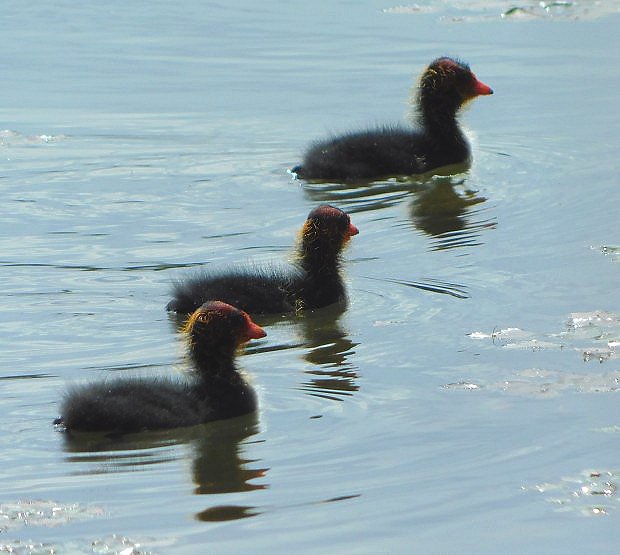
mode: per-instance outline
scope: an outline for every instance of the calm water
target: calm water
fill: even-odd
[[[615,553],[620,540],[619,459],[620,230],[618,220],[620,46],[617,39],[620,3],[584,3],[544,8],[533,2],[500,17],[513,3],[426,2],[416,8],[381,2],[221,4],[190,1],[98,4],[6,2],[1,16],[3,93],[0,111],[1,264],[2,290],[0,391],[4,430],[0,443],[0,544],[21,553],[318,553]],[[258,415],[192,430],[70,443],[50,425],[67,384],[114,376],[183,373],[183,348],[165,311],[171,281],[205,264],[284,259],[309,209],[326,200],[350,212],[359,231],[346,255],[351,304],[342,315],[328,309],[296,319],[263,321],[269,336],[252,344],[239,362],[252,376],[262,404]],[[431,59],[445,53],[463,57],[496,94],[476,100],[462,118],[471,132],[475,160],[471,169],[458,175],[354,187],[297,183],[288,173],[309,141],[337,131],[404,119],[412,80]]]

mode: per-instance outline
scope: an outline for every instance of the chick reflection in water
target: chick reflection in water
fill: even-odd
[[[467,221],[471,207],[485,202],[487,198],[476,196],[475,192],[466,189],[462,194],[457,193],[451,178],[446,177],[432,179],[429,187],[417,193],[411,205],[411,217],[415,226],[427,234],[439,238],[435,249],[439,250],[476,244],[476,239],[480,231],[487,228],[495,228],[495,220],[485,220],[474,222]]]
[[[248,443],[248,438],[258,433],[258,420],[255,412],[239,418],[215,423],[205,427],[209,430],[199,441],[195,442],[194,458],[192,466],[192,475],[195,486],[194,494],[203,495],[249,492],[269,487],[264,481],[268,468],[250,468],[259,461],[242,456],[244,444]],[[254,516],[262,512],[254,505],[223,504],[219,497],[217,502],[195,515],[198,520],[211,522],[234,520]]]
[[[252,437],[259,433],[257,412],[238,417],[193,427],[122,435],[80,434],[65,434],[64,449],[67,453],[67,462],[76,463],[85,468],[84,474],[96,474],[146,470],[160,464],[170,464],[187,456],[187,449],[181,449],[183,445],[191,445],[191,472],[195,495],[203,495],[248,492],[269,487],[264,481],[268,469],[260,467],[260,463],[244,454],[252,442]],[[195,515],[198,520],[220,521],[253,516],[261,512],[254,506],[228,505],[222,503],[222,496],[217,496],[217,502]]]
[[[343,310],[336,307],[329,309],[305,315],[299,322],[305,345],[307,349],[304,359],[318,367],[305,372],[315,377],[302,385],[302,390],[312,395],[339,401],[343,400],[343,396],[350,396],[360,388],[356,382],[358,375],[353,365],[348,361],[348,357],[355,352],[356,343],[352,342],[338,320]]]

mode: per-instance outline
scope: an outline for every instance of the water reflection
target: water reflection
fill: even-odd
[[[437,179],[449,179],[453,176],[461,174],[469,169],[469,164],[458,164],[444,167],[437,171],[425,174],[403,177],[395,177],[380,181],[364,181],[337,183],[314,181],[301,181],[306,196],[315,202],[340,203],[344,206],[348,206],[347,211],[354,212],[378,209],[393,205],[403,198],[407,197],[410,193],[425,190],[426,184]]]
[[[354,366],[348,361],[348,357],[353,354],[358,343],[351,341],[339,320],[345,308],[341,306],[335,305],[325,309],[309,313],[299,320],[299,328],[303,338],[306,351],[302,358],[316,367],[305,372],[312,378],[302,383],[300,389],[311,395],[334,400],[342,401],[344,396],[350,396],[360,388],[356,382],[358,375]]]
[[[260,514],[259,512],[255,511],[255,507],[231,505],[221,505],[208,508],[196,515],[197,520],[205,522],[220,522],[234,520],[251,517]]]
[[[194,494],[201,495],[246,492],[267,488],[267,484],[252,482],[266,476],[267,468],[253,467],[258,461],[245,458],[242,453],[249,437],[258,434],[258,414],[254,413],[236,418],[211,423],[190,428],[122,435],[108,434],[76,434],[64,433],[64,448],[68,455],[65,460],[71,463],[87,463],[90,467],[77,473],[89,474],[110,473],[143,469],[148,465],[157,464],[183,458],[177,446],[185,444],[192,446],[192,479],[195,485]],[[241,518],[258,514],[254,507],[247,507],[216,505],[198,513],[195,517],[200,520],[229,520],[233,518]]]
[[[249,483],[252,480],[264,477],[268,469],[264,468],[249,468],[249,465],[258,461],[243,458],[240,446],[247,438],[258,433],[258,418],[256,413],[244,417],[218,422],[213,426],[206,426],[206,433],[194,445],[194,455],[192,467],[193,480],[196,485],[194,492],[199,495],[249,491],[263,489],[268,486],[264,484]]]
[[[431,180],[426,188],[417,192],[410,208],[411,220],[416,228],[431,236],[437,238],[432,250],[439,250],[480,244],[477,238],[482,230],[495,227],[497,222],[493,219],[470,221],[471,215],[476,213],[470,207],[486,202],[486,198],[477,196],[476,192],[466,189],[461,193],[457,192],[454,185],[462,185],[464,181],[455,182],[450,178],[443,177]]]
[[[409,181],[392,180],[385,182],[379,182],[360,184],[345,183],[341,184],[323,183],[304,183],[303,188],[307,197],[314,202],[336,204],[351,213],[369,210],[375,210],[395,205],[413,191],[417,190],[423,186],[423,181]]]

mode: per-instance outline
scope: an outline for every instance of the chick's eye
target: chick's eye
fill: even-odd
[[[197,318],[197,321],[203,323],[207,323],[210,319],[210,315],[207,313],[203,312],[199,314]]]

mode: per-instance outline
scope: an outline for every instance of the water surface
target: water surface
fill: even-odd
[[[3,101],[0,110],[1,265],[3,290],[0,387],[5,427],[1,446],[0,543],[26,553],[29,542],[42,553],[132,552],[137,553],[345,552],[350,553],[613,553],[618,543],[618,342],[620,330],[617,201],[619,121],[618,3],[575,4],[425,2],[416,7],[377,2],[316,5],[300,2],[227,5],[186,1],[94,5],[9,2],[3,11]],[[182,373],[186,368],[175,325],[164,311],[171,281],[205,265],[285,259],[310,208],[327,201],[347,210],[360,230],[346,253],[350,304],[345,312],[329,309],[297,318],[265,320],[268,337],[252,343],[238,362],[252,377],[261,405],[258,415],[184,431],[72,442],[51,426],[64,390],[71,383],[119,376]],[[454,175],[381,182],[362,187],[298,182],[288,173],[310,141],[338,131],[405,119],[410,84],[429,61],[446,53],[464,58],[496,94],[476,100],[462,116],[473,142],[474,164]]]

